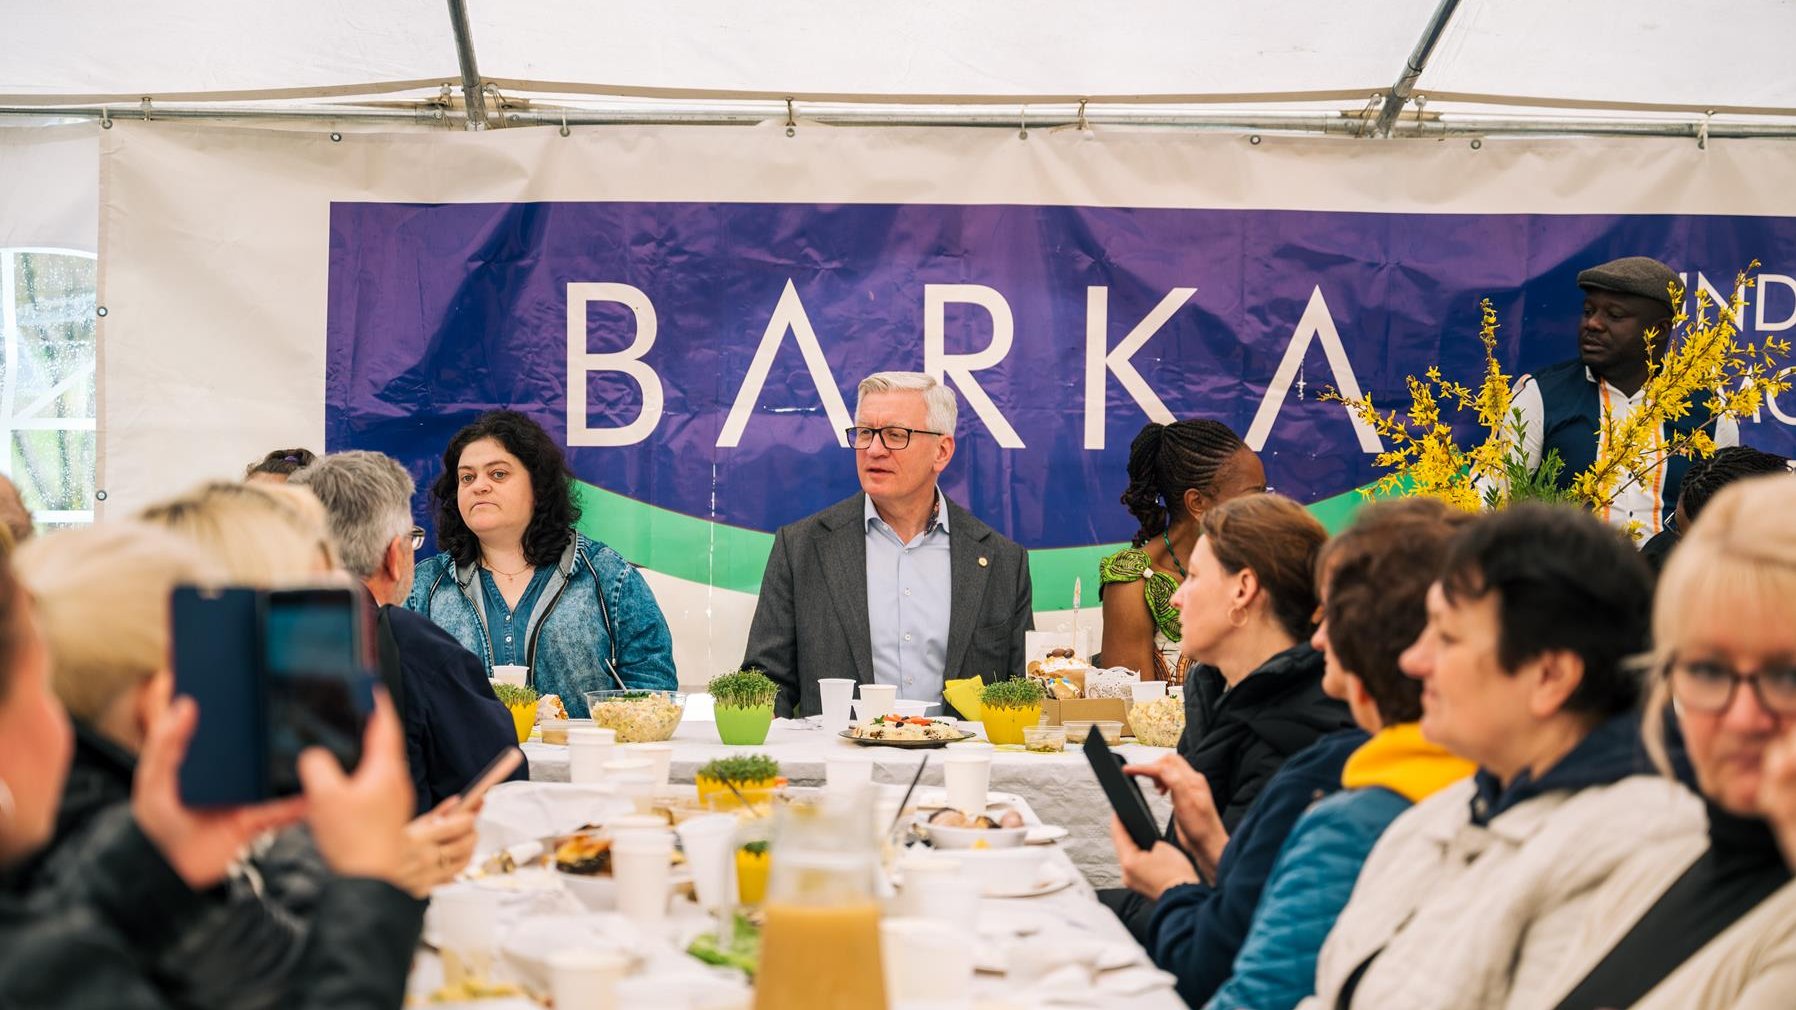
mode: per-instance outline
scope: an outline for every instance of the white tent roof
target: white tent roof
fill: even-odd
[[[1436,6],[1435,0],[1157,0],[1098,6],[1064,0],[910,0],[783,0],[775,5],[703,0],[632,4],[579,0],[466,0],[480,76],[514,97],[540,93],[714,100],[739,98],[931,103],[1111,102],[1252,105],[1303,100],[1356,109],[1396,80]],[[123,4],[110,0],[6,1],[0,34],[0,107],[133,102],[339,101],[377,96],[422,98],[461,80],[447,0],[314,0],[303,5],[186,0]],[[1678,0],[1462,0],[1416,89],[1433,101],[1581,109],[1796,114],[1796,80],[1783,63],[1796,32],[1796,0],[1739,0],[1722,16]]]

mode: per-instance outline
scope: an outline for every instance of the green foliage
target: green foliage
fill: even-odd
[[[758,754],[754,755],[733,756],[715,759],[700,767],[696,772],[696,776],[736,784],[764,782],[778,777],[780,773],[779,763],[770,757]]]
[[[707,686],[708,692],[713,696],[718,707],[736,709],[749,709],[762,708],[773,704],[778,690],[778,686],[759,669],[750,667],[726,673],[712,679]]]
[[[1034,678],[1022,677],[993,683],[985,686],[981,698],[983,708],[1008,709],[1024,709],[1039,705],[1044,701],[1045,693],[1042,683]]]
[[[1502,481],[1483,487],[1483,502],[1486,509],[1494,509],[1513,503],[1527,501],[1555,504],[1580,502],[1578,497],[1568,489],[1561,489],[1557,481],[1565,465],[1558,451],[1553,449],[1546,452],[1539,466],[1531,470],[1527,467],[1521,450],[1526,430],[1521,411],[1516,409],[1508,426],[1514,435],[1502,460]]]
[[[532,688],[518,685],[503,683],[493,683],[493,689],[495,694],[501,702],[509,708],[521,708],[536,703],[538,699],[538,692]]]

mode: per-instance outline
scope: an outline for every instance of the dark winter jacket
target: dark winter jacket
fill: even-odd
[[[184,933],[167,937],[165,958],[153,966],[159,985],[172,1005],[193,1008],[262,1008],[282,1005],[291,972],[299,957],[305,931],[305,917],[312,912],[329,873],[303,831],[286,831],[261,847],[217,893],[220,899],[195,916]],[[52,843],[29,864],[12,873],[14,888],[32,892],[65,893],[82,885],[93,837],[108,830],[109,820],[126,816],[135,764],[132,754],[76,721],[76,746]]]
[[[1206,779],[1225,827],[1233,832],[1260,791],[1286,761],[1325,734],[1354,725],[1344,703],[1327,697],[1320,688],[1324,663],[1322,655],[1305,642],[1274,655],[1231,689],[1218,670],[1208,666],[1192,666],[1185,689],[1187,727],[1177,750]]]
[[[0,1010],[169,1010],[187,1005],[180,985],[162,976],[184,946],[234,900],[225,887],[196,894],[178,876],[138,828],[127,807],[115,806],[96,815],[66,876],[47,886],[29,886],[14,874],[0,892]],[[331,877],[319,893],[316,915],[330,927],[309,932],[290,971],[292,984],[279,1005],[296,1010],[392,1010],[402,1005],[410,961],[422,926],[423,904],[383,881]]]
[[[380,611],[384,628],[391,631],[391,644],[383,637],[380,646],[383,671],[391,666],[394,657],[387,655],[389,649],[395,651],[402,682],[396,691],[388,685],[400,705],[415,796],[415,813],[422,814],[466,788],[500,751],[517,743],[515,724],[509,711],[495,696],[482,659],[428,617],[399,606],[384,606]],[[510,776],[514,780],[527,780],[530,775],[526,761]]]
[[[1201,1007],[1231,975],[1233,964],[1252,923],[1254,912],[1284,842],[1303,813],[1318,799],[1339,791],[1343,767],[1351,754],[1370,738],[1358,728],[1329,734],[1287,762],[1269,780],[1229,840],[1218,863],[1215,885],[1189,884],[1169,888],[1158,900],[1149,928],[1148,949],[1156,965],[1176,975],[1178,994],[1192,1007]]]

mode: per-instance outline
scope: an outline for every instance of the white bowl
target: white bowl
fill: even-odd
[[[974,849],[945,850],[945,854],[963,861],[966,871],[981,883],[984,893],[988,895],[1024,894],[1034,889],[1042,882],[1046,851],[1041,848],[1022,846],[1015,848],[978,850]]]
[[[957,828],[933,825],[923,822],[919,826],[935,848],[946,850],[1005,849],[1020,847],[1024,844],[1028,833],[1028,827],[983,829],[975,828]]]

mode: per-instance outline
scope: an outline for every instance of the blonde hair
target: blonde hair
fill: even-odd
[[[180,584],[215,584],[223,573],[197,545],[166,531],[133,521],[118,521],[57,532],[22,545],[14,559],[18,575],[35,600],[37,616],[52,659],[52,687],[74,717],[92,723],[99,721],[113,701],[168,665],[170,592]]]
[[[232,583],[267,588],[319,580],[321,566],[327,572],[338,566],[330,540],[327,513],[317,497],[302,487],[278,484],[216,482],[205,484],[180,497],[148,507],[138,518],[187,538],[212,556]]]
[[[871,374],[858,384],[856,414],[859,414],[860,400],[870,393],[901,391],[920,392],[923,396],[926,408],[926,421],[934,431],[946,435],[953,435],[957,421],[958,405],[954,391],[927,373],[888,371]]]
[[[1790,520],[1796,513],[1796,475],[1772,475],[1745,479],[1725,487],[1708,503],[1699,518],[1673,551],[1658,583],[1653,614],[1652,690],[1645,711],[1644,736],[1649,755],[1663,772],[1669,768],[1663,733],[1663,714],[1671,699],[1665,672],[1672,655],[1690,639],[1697,627],[1720,615],[1730,620],[1753,619],[1752,608],[1768,611],[1786,608],[1777,618],[1796,621],[1796,574],[1796,527]]]

